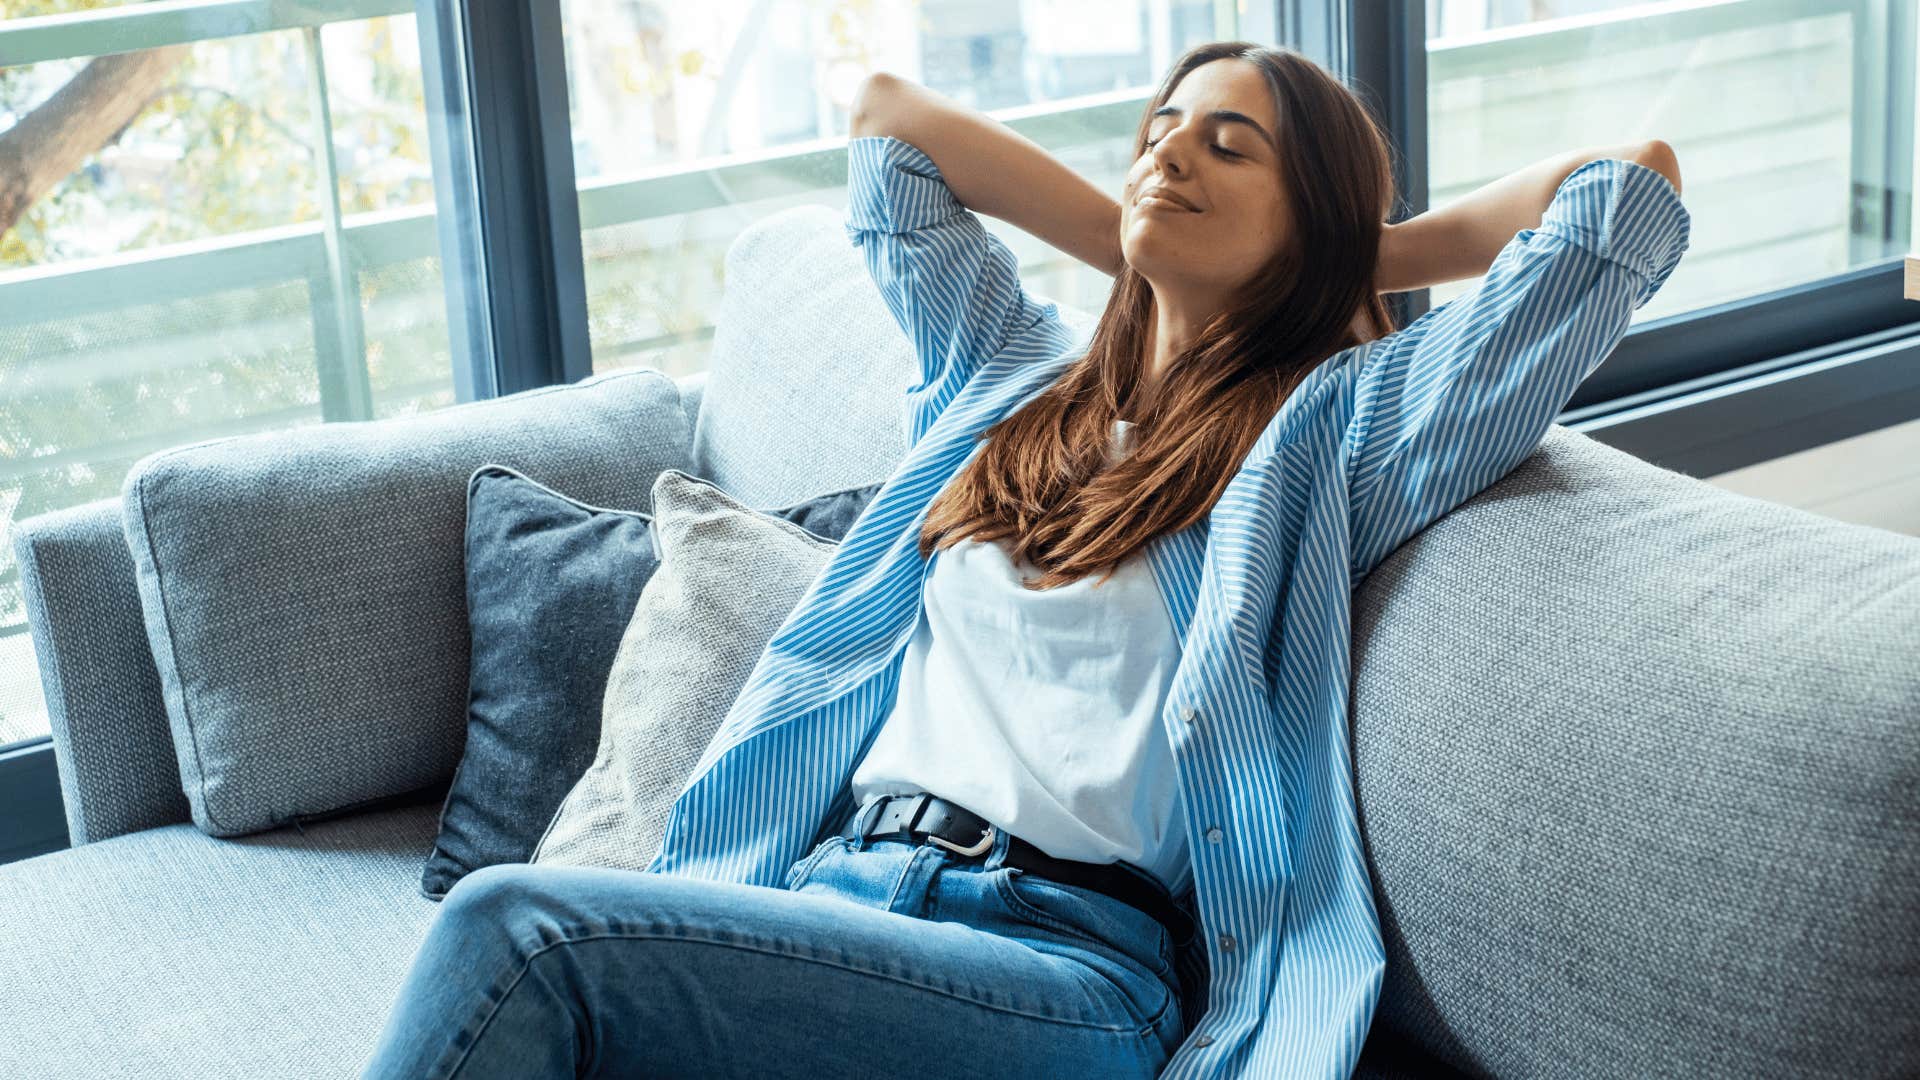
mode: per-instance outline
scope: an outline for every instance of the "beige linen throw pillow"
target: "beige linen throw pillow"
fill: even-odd
[[[529,860],[543,865],[579,865],[644,870],[659,851],[671,806],[707,748],[772,636],[826,564],[837,544],[792,523],[746,507],[709,482],[672,468],[657,477],[652,492],[660,565],[644,587],[616,653],[603,700],[601,732],[596,758],[563,800]]]

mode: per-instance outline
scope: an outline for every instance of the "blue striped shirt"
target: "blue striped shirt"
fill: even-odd
[[[1532,452],[1580,383],[1610,352],[1686,250],[1690,219],[1672,186],[1656,171],[1618,158],[1584,163],[1561,183],[1538,228],[1518,231],[1473,291],[1435,307],[1392,335],[1341,351],[1319,363],[1274,414],[1207,518],[1151,541],[1146,551],[1184,650],[1162,713],[1182,785],[1192,862],[1181,902],[1203,927],[1177,960],[1188,1032],[1163,1077],[1347,1077],[1355,1067],[1382,985],[1385,957],[1356,811],[1348,737],[1350,590],[1403,541],[1509,472]],[[889,710],[931,562],[917,554],[916,539],[931,500],[978,450],[977,434],[1044,391],[1089,344],[1021,285],[1015,255],[956,200],[929,156],[910,144],[884,135],[850,140],[847,232],[917,356],[918,378],[905,394],[908,452],[773,636],[673,807],[652,872],[780,888],[787,868],[851,816],[850,778]]]

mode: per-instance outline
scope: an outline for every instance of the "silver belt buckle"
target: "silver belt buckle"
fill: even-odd
[[[981,855],[992,847],[995,837],[995,827],[990,824],[980,840],[975,844],[969,847],[959,847],[937,835],[929,833],[927,837],[929,841],[942,847],[960,854],[971,856]]]

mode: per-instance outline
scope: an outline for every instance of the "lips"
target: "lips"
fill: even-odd
[[[1198,208],[1193,203],[1177,193],[1163,187],[1157,187],[1144,192],[1139,196],[1137,201],[1143,202],[1151,198],[1157,198],[1171,203],[1189,211],[1198,212]]]

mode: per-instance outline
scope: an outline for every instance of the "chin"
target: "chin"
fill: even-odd
[[[1127,267],[1143,277],[1151,279],[1157,275],[1165,272],[1166,268],[1163,264],[1155,260],[1149,248],[1136,251],[1123,251],[1123,261]]]
[[[1123,260],[1127,266],[1137,271],[1143,272],[1151,268],[1153,263],[1151,242],[1143,243],[1123,243],[1121,250]]]

